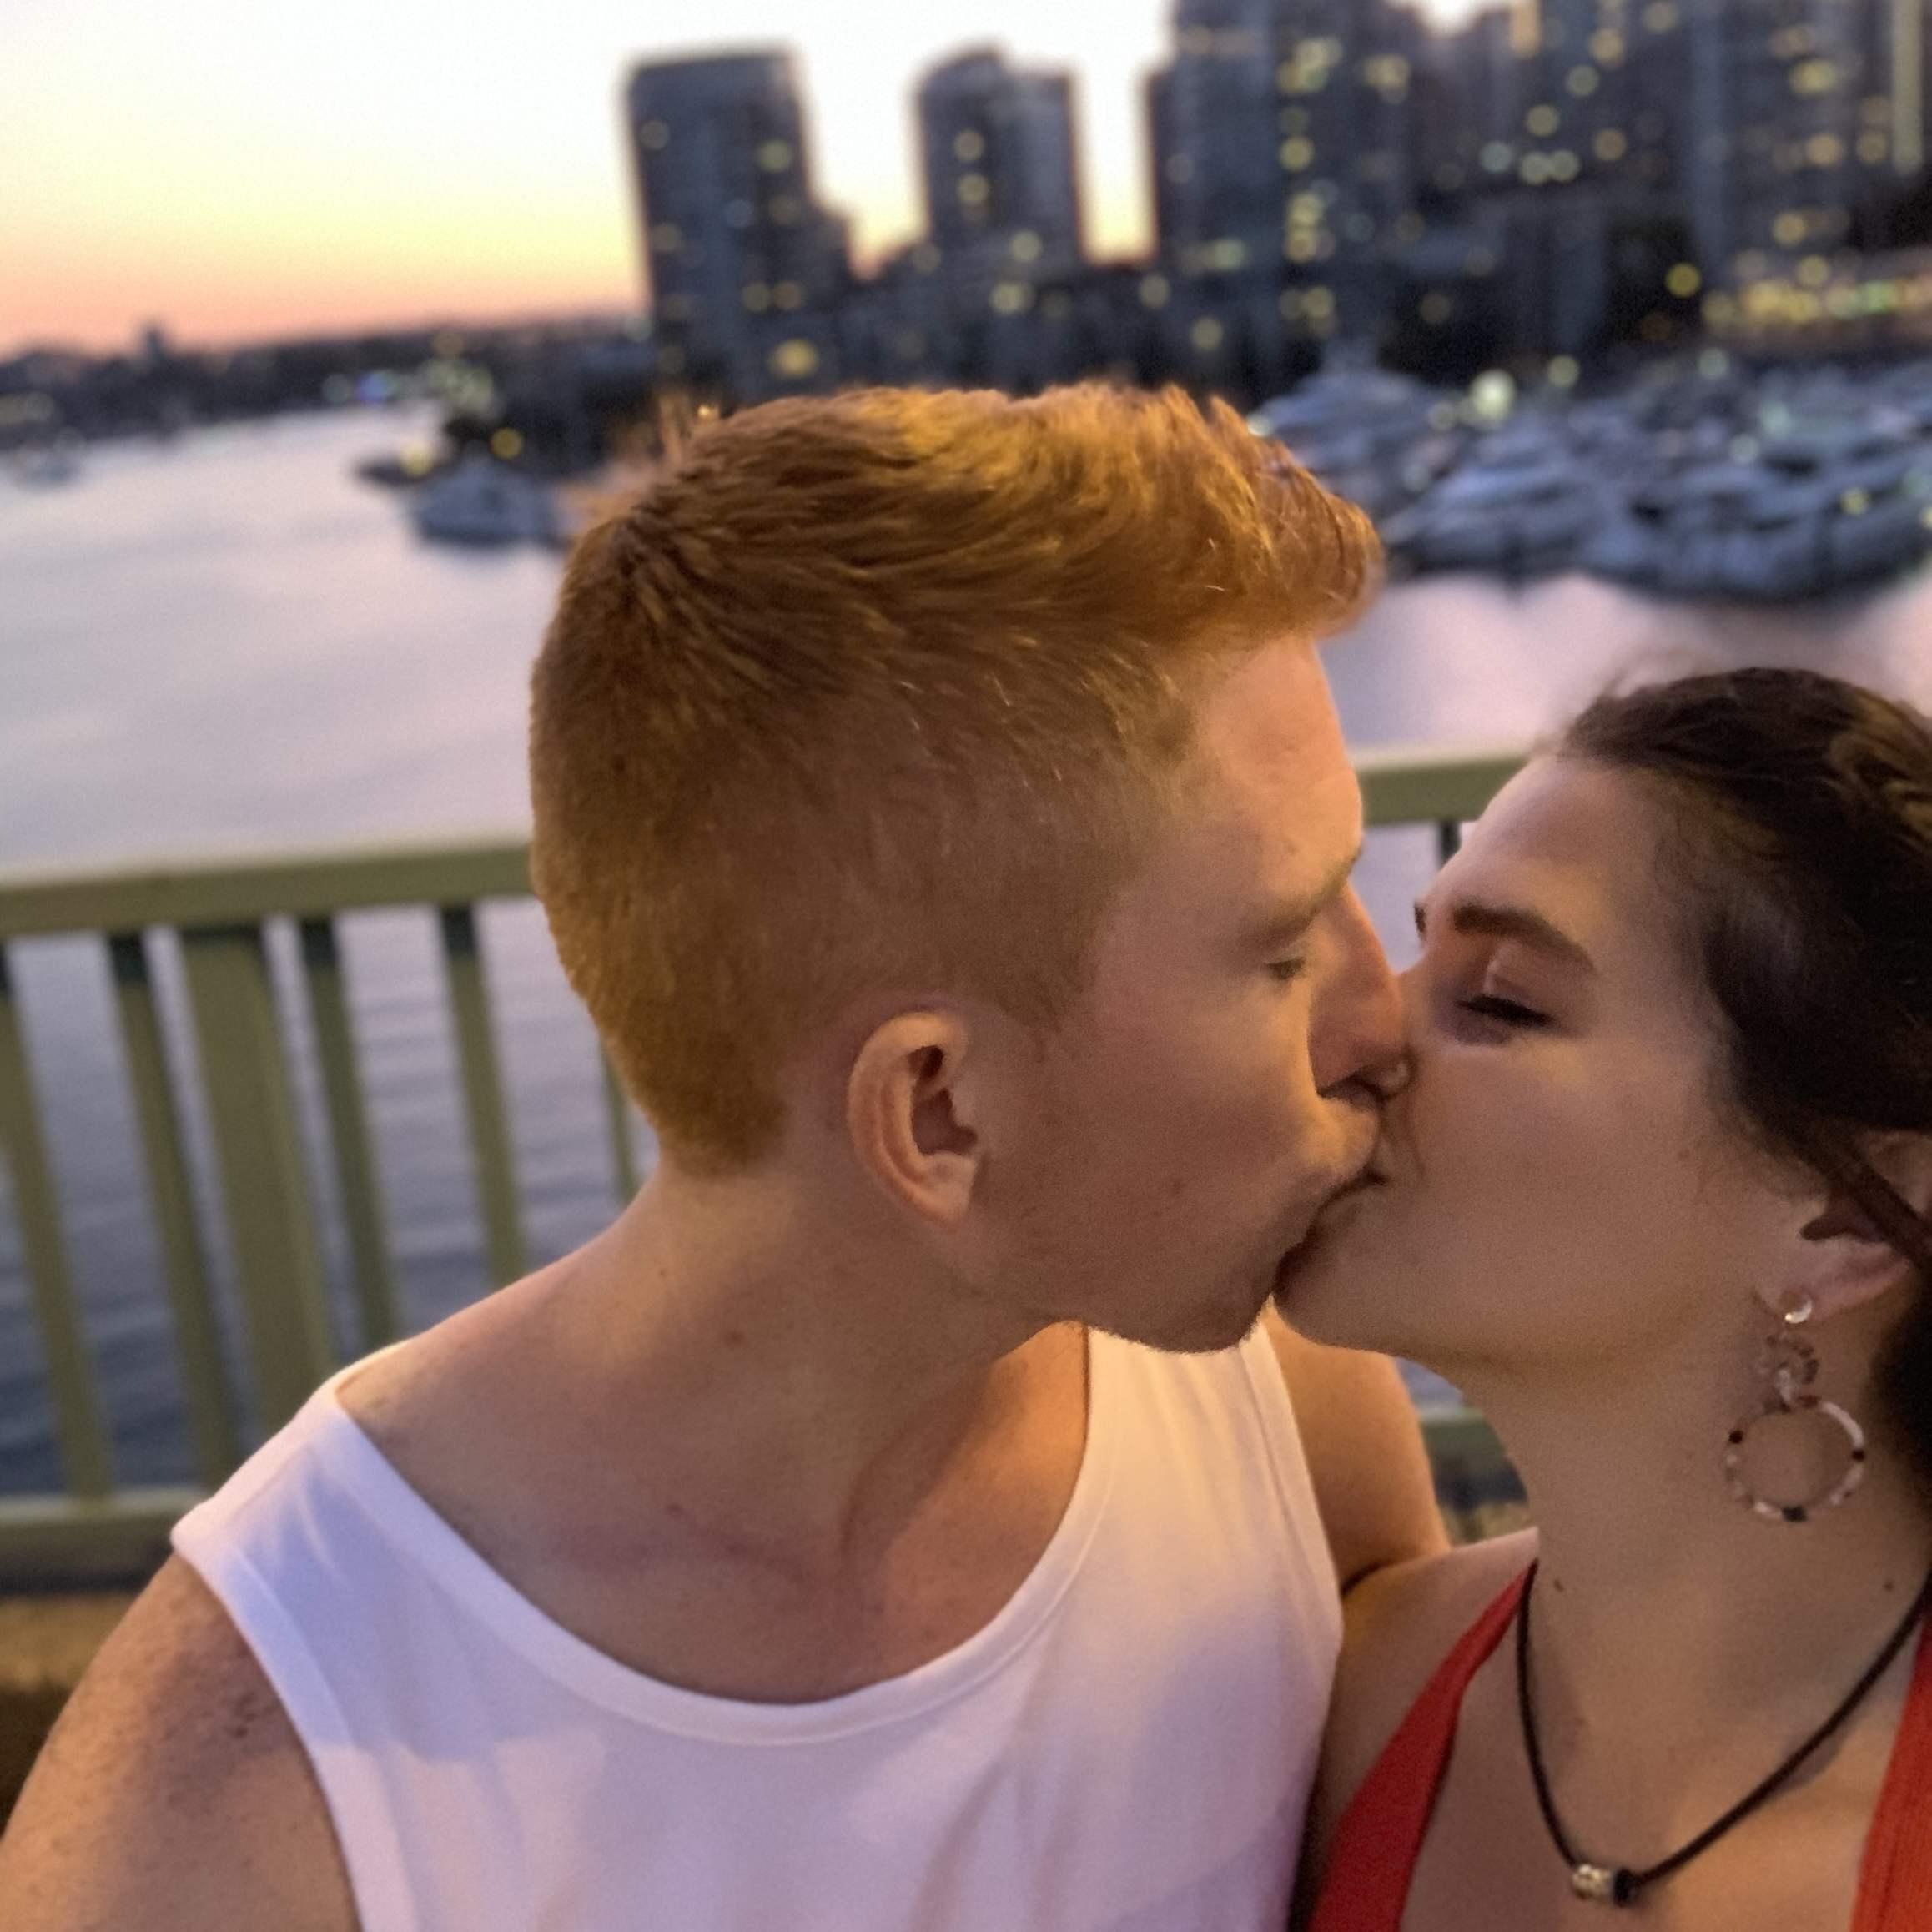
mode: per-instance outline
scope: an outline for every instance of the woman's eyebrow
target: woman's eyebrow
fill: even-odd
[[[1597,970],[1589,952],[1544,916],[1527,908],[1463,899],[1453,904],[1448,914],[1450,927],[1457,933],[1516,939],[1592,974]],[[1426,938],[1427,913],[1424,903],[1417,901],[1414,908],[1418,937]]]

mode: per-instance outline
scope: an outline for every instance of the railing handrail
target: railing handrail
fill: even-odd
[[[253,923],[277,916],[311,917],[389,906],[470,903],[480,898],[529,894],[528,833],[502,832],[444,838],[425,838],[291,850],[285,848],[180,857],[158,856],[108,865],[0,867],[0,938],[133,930],[152,926],[188,927]]]
[[[432,835],[292,849],[280,847],[188,854],[156,854],[115,863],[0,867],[0,938],[255,923],[273,917],[311,918],[384,906],[457,903],[529,894],[528,830],[506,829],[440,837]],[[1370,826],[1473,818],[1525,757],[1520,747],[1478,747],[1447,750],[1395,745],[1351,751]]]

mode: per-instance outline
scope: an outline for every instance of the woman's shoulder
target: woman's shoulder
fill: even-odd
[[[1329,1716],[1311,1845],[1318,1868],[1324,1859],[1328,1840],[1361,1784],[1452,1648],[1479,1617],[1525,1569],[1537,1552],[1533,1529],[1389,1567],[1364,1580],[1345,1599],[1345,1639]]]

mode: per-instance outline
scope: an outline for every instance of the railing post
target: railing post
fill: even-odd
[[[112,935],[109,950],[139,1136],[146,1162],[150,1202],[174,1316],[184,1394],[199,1476],[214,1488],[239,1460],[239,1443],[224,1371],[204,1250],[194,1217],[191,1185],[143,938],[137,932]]]
[[[621,1203],[627,1203],[636,1192],[640,1183],[631,1134],[630,1099],[607,1054],[600,1048],[599,1054],[614,1166]]]
[[[473,907],[466,904],[442,907],[440,918],[478,1188],[485,1223],[488,1264],[494,1285],[501,1286],[518,1278],[527,1270],[511,1150],[496,1050],[491,1028],[486,985]]]
[[[319,1249],[303,1161],[291,1088],[260,928],[249,925],[203,928],[182,933],[187,973],[262,1419],[271,1431],[289,1419],[334,1366]]]
[[[373,1349],[394,1341],[400,1332],[395,1281],[390,1260],[380,1180],[366,1115],[333,920],[317,918],[299,921],[300,940],[339,1184],[349,1237],[364,1348]]]
[[[43,1343],[58,1449],[67,1487],[73,1495],[89,1500],[107,1497],[113,1487],[112,1457],[78,1311],[5,948],[0,945],[0,1155],[9,1171],[28,1280]]]

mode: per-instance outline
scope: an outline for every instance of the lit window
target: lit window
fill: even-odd
[[[1195,321],[1190,329],[1190,341],[1198,351],[1210,352],[1219,348],[1225,340],[1224,325],[1213,317],[1203,317]]]
[[[1600,83],[1600,77],[1594,68],[1586,66],[1580,66],[1572,69],[1567,78],[1566,85],[1571,94],[1579,98],[1587,98],[1597,92]]]
[[[1325,211],[1325,203],[1321,197],[1312,193],[1302,192],[1292,196],[1289,204],[1290,220],[1299,226],[1320,223]]]
[[[791,281],[781,281],[772,289],[772,298],[775,306],[782,310],[796,310],[802,304],[803,292],[799,284]]]
[[[1292,172],[1300,172],[1310,167],[1316,158],[1315,146],[1304,137],[1293,137],[1283,142],[1279,148],[1279,159],[1282,169]]]
[[[1671,294],[1681,299],[1688,299],[1698,294],[1702,285],[1702,274],[1693,264],[1681,262],[1671,267],[1665,279],[1666,287]]]
[[[505,461],[513,460],[524,449],[524,438],[516,430],[506,426],[496,430],[489,439],[489,446],[492,455]]]
[[[1623,34],[1613,29],[1605,28],[1599,30],[1592,36],[1589,44],[1592,56],[1603,66],[1616,66],[1625,57],[1626,45]]]
[[[772,174],[782,173],[792,164],[794,151],[789,143],[782,140],[771,140],[762,144],[757,151],[757,164],[762,171]]]
[[[787,380],[803,380],[816,373],[819,366],[819,353],[813,344],[803,339],[791,339],[777,345],[769,355],[768,365],[772,374]]]
[[[1881,133],[1869,131],[1859,137],[1858,152],[1860,160],[1869,165],[1881,164],[1887,158],[1889,145],[1886,136]]]
[[[1834,168],[1843,161],[1844,151],[1842,141],[1834,133],[1819,133],[1810,138],[1806,148],[1807,158],[1814,167]]]
[[[1643,24],[1652,33],[1662,34],[1673,30],[1679,23],[1678,8],[1669,0],[1653,0],[1653,3],[1646,7],[1643,17]]]
[[[1497,174],[1507,173],[1514,164],[1514,150],[1507,143],[1493,141],[1484,145],[1480,156],[1481,165],[1488,173]]]
[[[1010,243],[1010,250],[1015,259],[1025,262],[1035,261],[1041,256],[1044,246],[1041,237],[1034,231],[1022,229],[1014,234]]]
[[[1547,380],[1554,387],[1565,390],[1573,388],[1580,379],[1582,369],[1576,359],[1565,354],[1552,358],[1546,370]]]
[[[1548,158],[1540,152],[1533,152],[1523,158],[1519,169],[1520,178],[1529,186],[1542,186],[1551,178],[1551,167]]]
[[[1823,288],[1830,279],[1829,262],[1824,256],[1814,254],[1806,257],[1799,263],[1797,271],[1797,279],[1802,286],[1812,289]]]
[[[981,159],[985,153],[984,138],[977,130],[967,129],[956,135],[953,146],[954,155],[960,162],[970,164]]]
[[[1628,152],[1628,143],[1626,137],[1619,129],[1607,128],[1598,132],[1593,140],[1593,149],[1597,158],[1607,163],[1613,163],[1623,158]]]
[[[1779,247],[1792,248],[1799,245],[1804,239],[1808,225],[1804,214],[1795,210],[1785,210],[1774,219],[1772,228],[1773,239]]]
[[[991,291],[990,305],[998,313],[1009,315],[1021,313],[1031,306],[1034,291],[1024,283],[1010,281],[996,284]]]
[[[661,120],[652,119],[643,123],[637,132],[641,146],[648,152],[662,152],[669,143],[671,137],[669,127]]]
[[[1316,286],[1306,291],[1303,299],[1305,310],[1313,319],[1332,318],[1336,312],[1336,299],[1332,292],[1326,287]]]
[[[969,173],[960,177],[956,186],[957,199],[966,207],[982,207],[989,201],[991,186],[984,175],[976,173]]]
[[[1558,182],[1567,183],[1577,179],[1580,170],[1579,158],[1569,149],[1561,149],[1552,154],[1548,164],[1551,178]]]
[[[1150,274],[1143,278],[1139,287],[1139,298],[1143,305],[1151,309],[1163,308],[1170,299],[1170,288],[1165,277],[1159,274]]]
[[[1554,134],[1560,126],[1560,117],[1554,108],[1547,104],[1540,104],[1532,108],[1525,116],[1525,128],[1533,136],[1541,138]]]
[[[1317,259],[1320,250],[1318,234],[1312,229],[1296,229],[1287,237],[1285,251],[1289,259],[1298,264],[1306,264]]]

